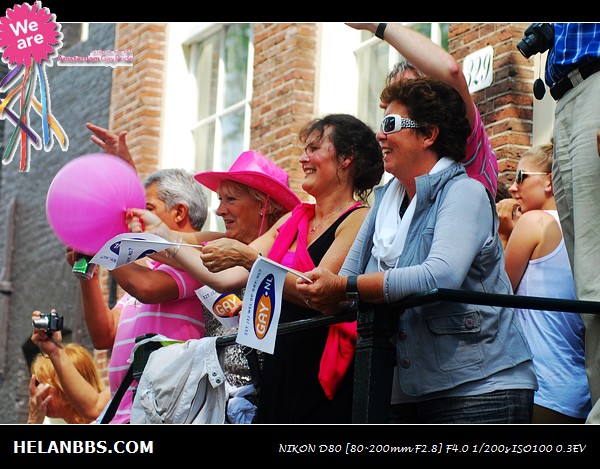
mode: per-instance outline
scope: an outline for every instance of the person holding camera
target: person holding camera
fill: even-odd
[[[600,242],[600,219],[597,215],[600,199],[598,184],[600,177],[600,159],[598,155],[597,133],[600,126],[600,52],[600,23],[535,23],[527,28],[519,49],[526,57],[548,50],[544,80],[556,102],[553,136],[555,149],[552,170],[555,199],[573,272],[578,300],[600,301]],[[600,316],[596,314],[582,314],[586,326],[585,339],[586,366],[592,399],[593,408],[588,416],[587,423],[600,423]]]
[[[40,348],[40,352],[31,363],[31,370],[28,424],[40,424],[45,422],[47,418],[59,418],[70,424],[91,423],[97,418],[110,400],[110,391],[103,386],[93,358],[89,351],[81,345],[76,343],[62,344],[62,317],[54,312],[43,314],[39,311],[33,311],[32,318],[33,331],[31,341]]]

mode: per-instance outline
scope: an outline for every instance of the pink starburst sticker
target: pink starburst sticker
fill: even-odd
[[[55,55],[61,44],[60,35],[60,27],[55,21],[55,15],[50,13],[48,9],[41,6],[41,2],[36,2],[33,7],[26,3],[19,5],[15,5],[13,9],[7,9],[6,16],[0,18],[0,48],[4,48],[3,60],[10,64],[28,66],[32,60],[39,64]]]
[[[0,91],[7,91],[6,97],[0,100],[0,119],[9,118],[15,125],[2,156],[2,164],[8,164],[16,152],[18,144],[21,144],[20,172],[28,172],[30,160],[29,149],[31,143],[35,149],[42,149],[42,142],[31,127],[30,110],[34,109],[41,118],[43,137],[43,148],[47,151],[51,150],[54,135],[58,138],[63,150],[68,149],[68,138],[51,112],[50,92],[45,70],[45,65],[52,65],[51,59],[62,45],[61,25],[55,22],[55,15],[51,14],[47,8],[42,8],[41,1],[36,1],[33,7],[26,3],[7,9],[6,16],[0,18],[0,49],[3,49],[2,59],[10,69],[9,73],[0,79]],[[16,83],[18,77],[22,77],[22,82]],[[9,91],[5,88],[10,86],[14,87]],[[37,94],[39,90],[39,100]]]

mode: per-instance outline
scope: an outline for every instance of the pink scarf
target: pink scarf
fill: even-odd
[[[353,359],[357,338],[356,321],[330,325],[326,343],[320,363],[320,369],[318,377],[326,395],[331,400],[334,396]],[[302,203],[294,208],[291,216],[281,227],[272,248],[268,253],[268,257],[276,262],[280,262],[288,251],[297,236],[297,245],[293,263],[290,267],[303,272],[312,270],[315,266],[307,250],[307,238],[309,223],[314,215],[314,204]],[[357,203],[344,212],[345,213],[362,204]]]

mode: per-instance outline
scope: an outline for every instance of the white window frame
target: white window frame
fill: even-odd
[[[216,107],[213,113],[202,119],[196,120],[197,112],[194,116],[194,121],[190,129],[192,135],[199,128],[214,124],[213,144],[212,155],[204,157],[200,156],[203,152],[211,150],[197,147],[197,143],[194,138],[194,167],[196,172],[203,171],[226,171],[232,162],[226,162],[222,160],[223,150],[222,143],[223,132],[221,123],[223,119],[243,109],[244,119],[241,144],[238,154],[248,149],[250,145],[251,104],[253,88],[254,45],[253,30],[251,23],[249,28],[248,57],[245,95],[243,99],[228,106],[224,106],[225,86],[224,60],[225,52],[225,41],[226,27],[232,23],[213,23],[209,25],[205,24],[185,42],[187,49],[187,62],[191,75],[195,74],[199,48],[196,46],[217,34],[221,36],[218,41],[220,45],[217,78],[217,86]],[[214,231],[224,231],[224,226],[221,218],[215,215],[219,202],[217,194],[211,191],[209,214],[205,228]],[[236,156],[230,155],[228,159],[233,160]],[[197,84],[197,77],[193,80]],[[193,103],[198,101],[190,99]]]

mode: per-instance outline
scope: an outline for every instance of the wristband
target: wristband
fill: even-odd
[[[377,37],[382,40],[384,39],[384,32],[387,26],[387,23],[379,23],[376,30],[375,35]]]
[[[353,301],[357,301],[360,299],[357,284],[357,276],[347,276],[346,294],[347,300]]]

